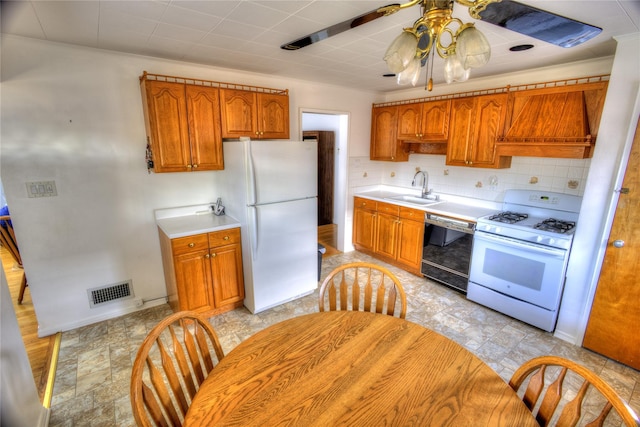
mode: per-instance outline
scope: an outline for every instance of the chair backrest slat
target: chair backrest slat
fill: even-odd
[[[141,345],[133,365],[130,391],[133,413],[136,423],[140,426],[180,426],[199,387],[217,363],[225,356],[214,329],[205,318],[194,312],[183,311],[168,316],[151,330]]]
[[[325,311],[325,306],[329,311],[342,310],[367,311],[404,318],[406,314],[406,296],[403,288],[396,276],[386,268],[375,264],[364,262],[354,262],[337,267],[324,279],[319,292],[319,311]],[[339,279],[339,287],[335,282]],[[340,301],[339,307],[336,301]]]
[[[519,394],[521,387],[526,384],[522,397],[525,404],[532,412],[541,426],[572,427],[579,423],[588,427],[602,426],[613,408],[626,427],[640,427],[640,421],[637,415],[621,397],[616,393],[614,389],[595,373],[585,367],[570,360],[555,356],[542,356],[530,360],[517,369],[509,381],[511,388]],[[545,391],[545,380],[548,376],[551,382]],[[542,395],[542,402],[538,403]]]
[[[167,327],[170,333],[173,345],[173,353],[179,368],[186,388],[190,398],[194,397],[198,387],[194,382],[191,373],[190,363],[187,359],[184,349],[179,338],[178,337],[172,324]]]

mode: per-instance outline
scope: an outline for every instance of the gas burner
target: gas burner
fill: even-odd
[[[512,224],[524,220],[528,218],[528,214],[518,213],[509,211],[505,211],[491,216],[488,219],[493,221]]]
[[[533,226],[535,229],[559,233],[565,233],[571,230],[575,227],[575,221],[565,221],[552,218],[549,218]]]

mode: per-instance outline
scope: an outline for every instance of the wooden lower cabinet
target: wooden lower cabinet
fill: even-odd
[[[240,228],[234,228],[225,230],[171,239],[159,229],[165,279],[169,303],[174,311],[192,310],[207,315],[214,315],[243,306],[244,290]]]
[[[356,197],[354,204],[354,219],[352,241],[358,250],[373,252],[375,247],[377,204],[375,201]]]
[[[417,275],[422,275],[420,269],[421,265],[424,233],[424,211],[408,208],[402,206],[355,197],[354,204],[353,242],[356,249],[406,270]]]

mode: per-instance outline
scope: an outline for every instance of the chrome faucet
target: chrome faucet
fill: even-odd
[[[416,179],[418,175],[422,175],[422,192],[421,197],[426,199],[428,195],[432,193],[430,189],[428,189],[428,173],[425,171],[417,171],[413,177],[412,186],[416,186]]]

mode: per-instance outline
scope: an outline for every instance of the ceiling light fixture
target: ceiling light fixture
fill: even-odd
[[[412,84],[414,87],[418,80],[421,68],[429,60],[432,64],[427,72],[427,90],[432,90],[433,85],[432,76],[434,51],[445,60],[444,68],[445,82],[450,83],[456,81],[466,81],[469,77],[471,68],[477,68],[487,64],[491,54],[490,46],[485,36],[471,23],[463,23],[460,19],[452,17],[454,0],[413,0],[408,3],[383,7],[377,11],[388,15],[409,7],[420,4],[422,9],[422,16],[409,28],[404,28],[402,32],[391,44],[385,54],[384,59],[391,72],[397,74],[397,82],[401,85]],[[469,8],[469,13],[472,18],[481,19],[479,14],[490,4],[500,0],[455,0],[455,2]]]

